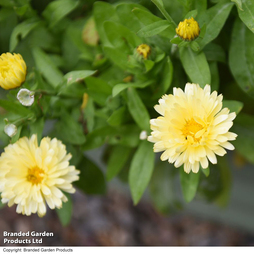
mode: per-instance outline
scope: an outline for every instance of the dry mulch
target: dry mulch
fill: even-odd
[[[55,211],[49,210],[44,218],[39,218],[36,214],[29,217],[17,214],[14,207],[10,208],[6,207],[0,210],[0,242],[3,247],[4,241],[3,231],[12,232],[24,232],[31,231],[42,232],[46,231],[55,233],[53,237],[43,237],[43,244],[30,244],[25,246],[254,246],[254,236],[234,228],[209,221],[205,221],[191,216],[180,213],[173,214],[165,217],[156,212],[150,203],[146,201],[142,201],[139,205],[133,206],[131,199],[127,196],[112,189],[107,196],[88,196],[78,192],[73,197],[73,214],[71,222],[68,226],[63,227],[60,222]],[[24,246],[24,244],[6,244],[10,246]],[[8,239],[15,239],[18,237],[8,237]],[[33,237],[23,237],[31,240]]]

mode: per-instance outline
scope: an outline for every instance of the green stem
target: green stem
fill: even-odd
[[[20,118],[16,120],[13,122],[11,123],[17,126],[18,127],[19,126],[26,121],[29,120],[29,121],[33,119],[35,117],[33,116],[35,115],[31,114],[25,117]]]
[[[163,5],[163,2],[160,0],[151,0],[157,7],[166,19],[176,28],[177,26],[173,19],[172,18],[165,9]]]
[[[34,94],[37,95],[41,95],[52,96],[56,96],[61,98],[70,99],[74,99],[78,97],[66,95],[62,94],[60,94],[56,92],[41,90],[36,90],[32,92],[36,93]]]

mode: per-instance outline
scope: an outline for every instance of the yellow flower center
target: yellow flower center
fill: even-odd
[[[45,175],[45,174],[44,170],[39,168],[40,167],[35,166],[34,168],[28,169],[27,180],[33,184],[37,184],[41,183]]]
[[[145,58],[143,59],[147,59],[151,52],[151,50],[150,46],[149,46],[146,44],[142,44],[137,47],[137,52]]]
[[[196,22],[193,17],[189,19],[185,19],[182,23],[181,21],[176,29],[176,32],[178,36],[179,36],[184,40],[186,40],[191,41],[195,39],[199,36],[200,30],[197,20]]]
[[[184,129],[183,127],[182,132],[186,139],[188,140],[188,139],[193,142],[193,141],[196,142],[200,141],[201,137],[201,133],[197,133],[200,131],[204,129],[204,128],[201,124],[197,123],[193,118],[189,120],[188,120],[184,126]]]

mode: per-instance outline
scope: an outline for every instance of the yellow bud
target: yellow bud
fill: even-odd
[[[139,55],[143,56],[144,59],[147,59],[151,53],[151,47],[149,45],[145,44],[142,44],[138,46],[136,50],[136,51]]]
[[[0,85],[3,89],[7,90],[12,89],[18,87],[24,82],[26,77],[27,67],[21,55],[19,54],[12,54],[8,52],[9,53],[3,53],[0,57]]]
[[[123,82],[128,83],[132,81],[133,81],[133,76],[131,75],[128,76],[123,79]]]
[[[200,32],[200,29],[197,21],[192,17],[193,18],[187,19],[186,19],[178,24],[178,27],[176,28],[176,32],[178,36],[182,38],[184,40],[191,41],[195,39],[199,36]]]
[[[83,96],[83,101],[81,107],[82,110],[85,109],[88,102],[89,97],[87,93],[84,93]]]

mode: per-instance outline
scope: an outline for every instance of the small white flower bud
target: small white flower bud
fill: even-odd
[[[17,132],[17,128],[16,125],[12,124],[8,124],[4,127],[4,131],[9,137],[13,137]]]
[[[139,140],[146,140],[147,138],[147,132],[146,131],[142,131],[140,134],[139,138],[141,139]]]
[[[20,90],[17,95],[17,98],[22,105],[25,106],[31,106],[34,102],[34,92],[28,91],[30,90],[23,88],[25,89],[20,89]]]

